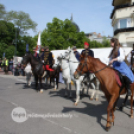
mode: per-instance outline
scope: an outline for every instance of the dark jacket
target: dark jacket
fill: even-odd
[[[40,59],[43,60],[44,58],[44,64],[47,65],[52,65],[53,61],[53,56],[52,52],[48,51],[46,51],[41,55]]]
[[[86,53],[87,57],[88,56],[94,57],[94,52],[93,51],[89,49],[84,49],[86,50],[83,50],[81,54],[84,53]]]
[[[80,61],[80,53],[77,51],[74,52],[74,53],[77,60]]]

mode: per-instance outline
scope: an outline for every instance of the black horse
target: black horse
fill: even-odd
[[[32,68],[33,76],[34,74],[36,84],[36,88],[37,92],[40,91],[42,92],[43,91],[42,86],[42,79],[44,72],[43,66],[42,62],[35,57],[29,52],[27,52],[23,58],[22,63],[22,64],[26,66],[29,62],[30,63]],[[38,89],[38,79],[40,83],[40,86],[41,90]]]

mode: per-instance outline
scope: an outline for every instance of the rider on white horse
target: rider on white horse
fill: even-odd
[[[75,56],[78,61],[80,61],[80,54],[77,50],[76,46],[73,46],[72,49],[74,52]]]

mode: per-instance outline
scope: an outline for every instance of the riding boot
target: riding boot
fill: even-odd
[[[127,76],[123,76],[125,83],[125,84],[127,91],[127,95],[130,96],[132,95],[130,86],[131,82],[129,78]]]

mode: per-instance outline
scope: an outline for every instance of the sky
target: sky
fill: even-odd
[[[29,14],[32,20],[36,22],[38,24],[36,33],[31,30],[29,31],[29,35],[33,36],[39,32],[39,31],[43,31],[46,27],[47,22],[52,22],[52,18],[56,17],[62,20],[69,19],[71,18],[71,14],[73,14],[73,19],[75,23],[79,26],[80,30],[80,31],[84,31],[86,33],[95,32],[103,34],[101,35],[109,36],[107,35],[113,36],[113,29],[111,25],[111,22],[110,15],[113,9],[112,4],[112,0],[0,0],[0,3],[4,5],[6,9],[6,11],[12,11],[10,10],[19,11],[23,11]]]

